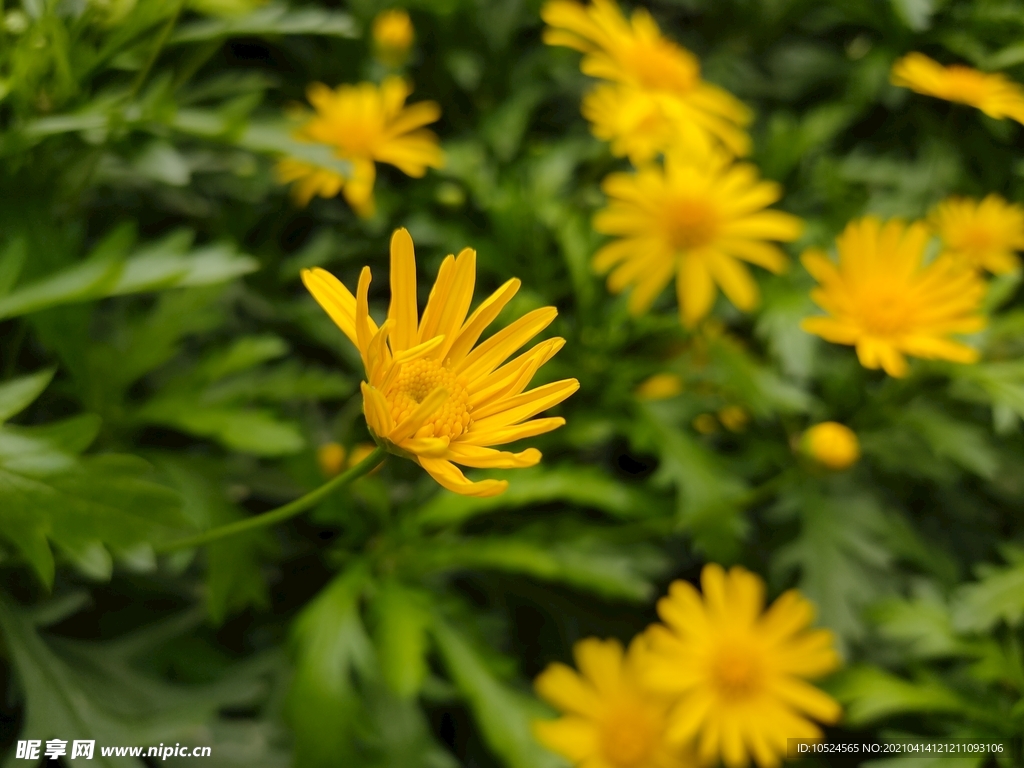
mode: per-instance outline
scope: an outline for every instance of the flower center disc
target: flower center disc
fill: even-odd
[[[865,302],[863,312],[863,319],[864,327],[870,332],[885,336],[893,335],[908,330],[911,307],[903,296],[895,295],[880,292],[869,302]]]
[[[726,645],[718,650],[712,664],[712,675],[721,696],[728,700],[735,701],[748,698],[760,688],[762,677],[761,665],[753,649],[741,648]]]
[[[677,200],[674,205],[669,206],[669,213],[666,223],[668,241],[679,251],[688,251],[702,247],[713,241],[718,231],[718,217],[716,211],[703,200],[693,199]]]
[[[410,415],[429,394],[439,387],[443,387],[449,394],[448,400],[430,416],[416,434],[417,437],[446,437],[453,440],[468,430],[472,422],[469,403],[469,395],[463,379],[456,376],[436,360],[421,359],[405,364],[393,383],[384,394],[391,408],[391,415],[395,424],[399,424]]]
[[[637,768],[646,763],[651,754],[657,735],[655,727],[643,713],[638,706],[614,710],[605,721],[601,730],[601,748],[603,755],[610,764],[616,768]]]

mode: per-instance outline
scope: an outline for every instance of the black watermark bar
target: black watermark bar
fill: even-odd
[[[967,740],[923,739],[888,743],[865,741],[830,742],[824,739],[788,738],[787,743],[787,757],[793,759],[804,757],[830,757],[853,756],[894,758],[899,757],[931,757],[1004,756],[1010,753],[1009,742],[990,740]]]

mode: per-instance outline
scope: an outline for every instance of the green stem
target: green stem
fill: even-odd
[[[369,473],[383,462],[387,454],[384,448],[378,447],[357,465],[296,500],[270,511],[211,529],[199,534],[155,547],[156,552],[161,553],[197,547],[227,537],[287,520],[312,507],[336,490]]]
[[[174,29],[182,9],[183,1],[178,2],[171,16],[162,29],[148,58],[143,67],[138,73],[132,86],[131,93],[132,98],[137,95]]]

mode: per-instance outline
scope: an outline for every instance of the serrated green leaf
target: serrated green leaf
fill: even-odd
[[[1024,617],[1024,563],[1018,562],[1004,568],[991,568],[986,570],[978,581],[960,586],[954,595],[951,607],[954,626],[960,631],[985,633],[1000,621],[1016,626]]]
[[[646,445],[659,452],[661,461],[653,480],[660,485],[674,485],[677,490],[677,519],[680,527],[692,536],[696,547],[713,559],[727,561],[735,557],[739,541],[745,533],[746,525],[741,513],[746,490],[743,480],[730,472],[722,460],[688,435],[671,426],[671,421],[661,413],[661,403],[651,403],[643,406],[643,427],[649,436],[643,439]]]
[[[962,713],[966,710],[965,702],[954,692],[936,680],[910,682],[875,667],[861,666],[845,670],[833,688],[833,692],[845,708],[845,722],[854,728],[894,715],[917,713]]]
[[[775,513],[784,515],[792,508],[799,515],[800,532],[795,541],[776,550],[772,567],[780,575],[796,570],[800,575],[799,585],[802,592],[815,602],[820,622],[836,631],[844,640],[854,640],[863,636],[865,629],[861,611],[868,602],[884,594],[892,558],[882,542],[885,528],[884,513],[875,500],[867,496],[825,496],[811,486],[796,490],[784,496]]]
[[[265,689],[256,677],[227,676],[217,684],[195,688],[171,685],[141,674],[131,667],[131,659],[151,649],[154,636],[151,627],[111,644],[46,641],[38,633],[29,616],[5,596],[0,596],[0,622],[6,647],[25,698],[25,716],[20,738],[45,740],[53,738],[94,740],[98,743],[93,758],[98,766],[143,766],[142,760],[101,756],[99,745],[145,745],[181,742],[201,743],[207,725],[223,707],[250,705]],[[155,637],[168,639],[195,625],[193,619],[170,621],[167,627],[159,627]],[[12,751],[5,762],[8,767],[18,765]]]
[[[491,672],[463,634],[436,615],[432,625],[432,633],[450,676],[467,701],[488,746],[511,768],[563,768],[564,761],[540,747],[531,731],[531,719],[543,715],[544,711],[536,702],[502,684]]]

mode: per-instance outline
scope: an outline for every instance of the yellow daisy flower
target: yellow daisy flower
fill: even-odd
[[[952,197],[941,202],[930,214],[929,222],[941,238],[947,251],[977,269],[984,269],[994,274],[1001,274],[1013,271],[1020,267],[1020,260],[1015,252],[1024,248],[1024,208],[1016,204],[1012,204],[995,194],[991,194],[979,202],[968,198]]]
[[[586,7],[571,0],[551,0],[542,8],[541,17],[550,26],[544,30],[543,40],[550,45],[568,46],[585,54],[580,66],[584,74],[616,84],[599,87],[584,98],[583,113],[592,122],[595,135],[610,142],[614,153],[628,156],[635,161],[648,159],[668,147],[676,140],[709,144],[712,137],[738,156],[750,152],[750,139],[742,129],[751,119],[750,111],[728,92],[701,79],[699,60],[689,51],[664,37],[647,10],[638,7],[628,21],[613,0],[596,0]]]
[[[741,261],[753,263],[778,273],[788,264],[783,252],[768,240],[791,241],[800,236],[802,221],[786,212],[764,209],[781,197],[781,188],[773,182],[760,180],[752,164],[732,164],[724,154],[715,155],[700,165],[685,161],[680,151],[667,153],[663,167],[651,165],[632,174],[616,173],[606,178],[602,185],[610,204],[595,216],[594,227],[598,232],[621,237],[600,249],[592,262],[599,273],[612,270],[608,279],[609,290],[619,292],[632,284],[629,307],[634,316],[646,311],[675,274],[681,321],[690,328],[709,312],[716,297],[716,283],[737,307],[747,312],[759,302],[758,287]]]
[[[729,768],[746,765],[751,755],[762,768],[775,767],[786,752],[788,738],[816,738],[822,733],[810,718],[830,724],[838,721],[842,709],[833,699],[804,680],[833,672],[840,664],[831,631],[807,628],[815,615],[811,603],[794,590],[784,593],[764,612],[764,584],[760,577],[736,566],[727,573],[718,564],[708,564],[701,573],[702,596],[689,582],[677,581],[670,586],[668,596],[658,601],[657,610],[665,625],[653,625],[648,631],[650,654],[645,664],[644,682],[653,690],[678,697],[668,717],[667,736],[671,743],[694,744],[701,763],[712,764],[721,758]]]
[[[565,714],[559,720],[534,722],[534,733],[541,744],[582,768],[687,768],[695,764],[690,754],[667,744],[665,738],[666,715],[671,704],[671,698],[651,693],[640,685],[646,640],[641,636],[633,640],[625,654],[619,641],[591,638],[575,643],[574,654],[580,673],[563,664],[553,663],[536,678],[535,687],[539,695]]]
[[[353,168],[350,178],[294,158],[285,158],[277,164],[278,179],[283,183],[294,183],[293,194],[299,205],[305,205],[316,195],[331,197],[341,191],[354,210],[362,216],[372,215],[374,209],[373,192],[376,162],[392,164],[411,177],[423,177],[427,167],[440,168],[444,160],[436,135],[422,127],[440,118],[440,107],[433,101],[404,106],[412,87],[400,77],[389,77],[379,86],[369,82],[356,85],[342,85],[333,90],[320,83],[310,85],[306,94],[316,113],[294,134],[297,140],[325,144],[334,148],[338,158],[349,162]]]
[[[511,279],[467,317],[475,282],[476,252],[465,248],[457,257],[449,255],[443,262],[421,318],[418,314],[416,270],[412,238],[405,229],[396,230],[391,240],[391,302],[386,321],[378,327],[368,313],[369,267],[363,267],[355,296],[331,274],[322,269],[304,270],[301,278],[311,294],[359,350],[367,373],[362,388],[366,421],[375,440],[391,452],[417,461],[440,485],[461,495],[492,496],[503,492],[509,483],[492,479],[471,483],[455,465],[485,468],[515,468],[536,465],[542,454],[532,447],[520,453],[501,452],[490,447],[549,432],[565,423],[561,417],[527,420],[566,399],[579,388],[576,379],[558,381],[523,392],[537,371],[565,344],[561,337],[544,341],[509,362],[504,361],[555,320],[557,312],[552,306],[534,310],[478,345],[481,334],[517,292],[521,281]]]
[[[987,73],[962,65],[944,66],[921,53],[913,52],[896,61],[891,70],[890,79],[893,85],[905,87],[922,94],[975,107],[991,117],[998,119],[1011,118],[1019,122],[1024,122],[1024,89],[1000,73]]]
[[[821,251],[809,251],[801,258],[805,267],[821,284],[810,296],[830,316],[805,318],[800,327],[831,342],[855,346],[860,363],[870,369],[883,368],[890,376],[904,376],[908,367],[904,355],[969,363],[978,360],[977,350],[948,338],[950,334],[979,332],[985,325],[985,318],[978,313],[986,287],[976,274],[947,254],[926,265],[923,258],[930,234],[926,225],[918,222],[908,226],[895,219],[884,224],[872,216],[849,223],[837,240],[838,266]]]

